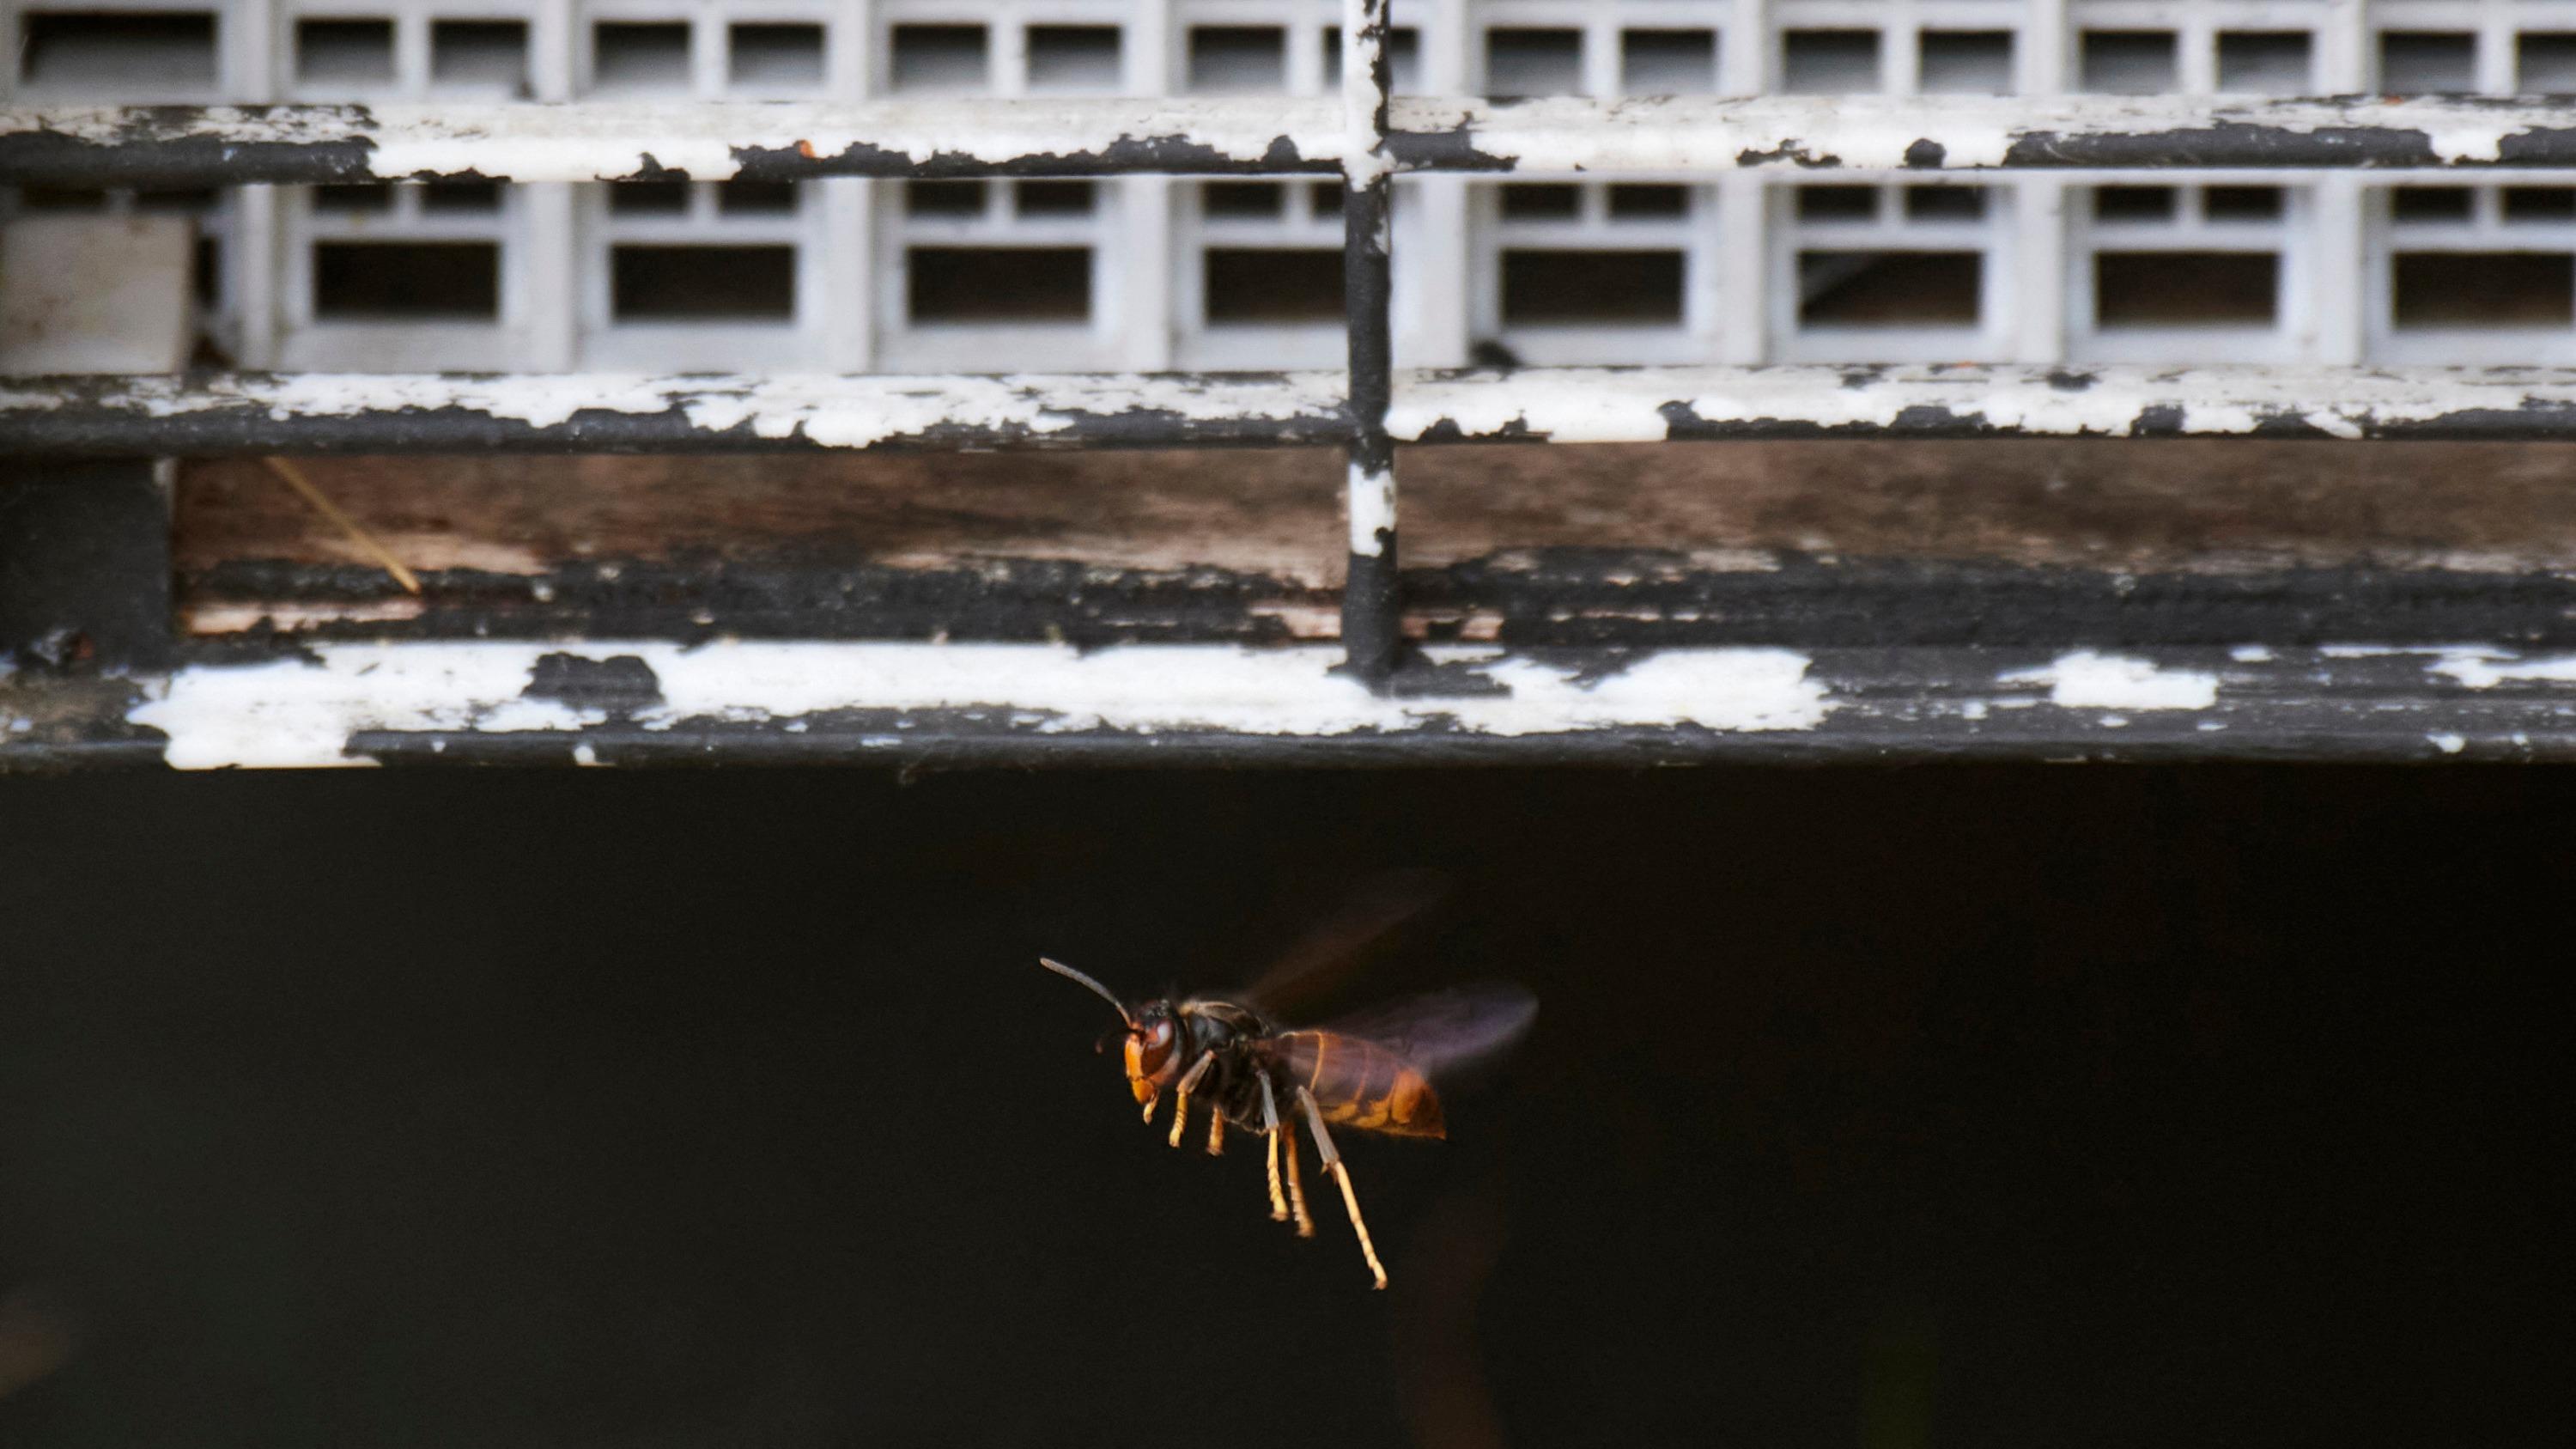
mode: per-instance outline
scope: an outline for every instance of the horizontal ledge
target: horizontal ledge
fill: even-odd
[[[98,186],[353,182],[457,177],[528,182],[1097,175],[1330,173],[1341,168],[1347,143],[1338,99],[1253,97],[1089,100],[971,99],[847,103],[727,102],[58,107],[0,106],[0,182]],[[2576,103],[2563,98],[2328,98],[1760,96],[1506,101],[1399,97],[1390,108],[1390,153],[1403,170],[1676,175],[1765,167],[1858,170],[2049,170],[2576,167]]]
[[[577,642],[472,641],[307,644],[297,654],[249,663],[200,663],[123,681],[0,675],[0,769],[157,762],[180,768],[297,768],[385,762],[565,764],[782,763],[1017,763],[1541,764],[1922,758],[2335,759],[2576,758],[2576,657],[2477,644],[2438,647],[2055,649],[2009,647],[1792,649],[1776,647],[1524,651],[1458,645],[1433,649],[1392,695],[1375,695],[1342,672],[1334,646],[1127,645],[1088,651],[1034,644],[596,640]]]
[[[1332,445],[1348,438],[1342,373],[943,376],[529,374],[169,374],[0,378],[0,453],[25,457],[514,452],[748,453],[808,450],[967,450]],[[2576,439],[2576,369],[2088,366],[1760,366],[1399,372],[1387,428],[1401,442],[1631,442],[1827,438],[1951,439],[2104,437],[2530,441]]]
[[[756,453],[807,450],[967,450],[1329,444],[1346,437],[1340,374],[913,376],[897,375],[233,374],[0,378],[0,454],[74,456],[532,452]]]
[[[727,102],[48,107],[0,107],[0,180],[98,186],[230,183],[338,183],[454,177],[524,182],[1099,175],[1120,173],[1261,174],[1338,171],[1343,141],[1338,101],[1169,99],[884,101],[859,103]]]
[[[1398,102],[1393,149],[1400,164],[1417,169],[1672,175],[1767,167],[1868,171],[2237,169],[2421,169],[2576,166],[2576,99],[2471,97],[2268,99],[2163,96],[1923,97],[1799,95],[1795,96]]]
[[[2536,440],[2576,438],[2576,368],[1914,364],[1529,369],[1408,374],[1400,378],[1388,429],[1400,440],[1420,443],[1533,440],[1576,443],[1826,438],[1951,439],[2012,438],[2233,438],[2387,440]]]

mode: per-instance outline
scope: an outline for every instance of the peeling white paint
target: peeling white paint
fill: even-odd
[[[2459,754],[2465,747],[2466,741],[2464,737],[2455,733],[2428,734],[2427,741],[2446,754]]]
[[[2217,674],[2199,671],[2161,668],[2149,660],[2082,650],[2062,655],[2045,666],[2003,673],[1998,683],[2041,683],[2049,687],[2049,702],[2060,707],[2134,710],[2208,709],[2216,703],[2219,682]]]
[[[2244,436],[2267,422],[2294,417],[2338,436],[2463,413],[2542,406],[2576,412],[2576,368],[2173,367],[2130,365],[2089,367],[1998,366],[1581,368],[1397,373],[1387,427],[1395,439],[1417,443],[1445,423],[1471,438],[1515,429],[1563,443],[1663,441],[1676,404],[1709,424],[1768,422],[1889,428],[1912,409],[1940,409],[2040,436],[2126,436],[2143,412],[2162,409],[2190,436]],[[320,374],[120,377],[77,392],[0,378],[0,413],[47,414],[72,406],[131,409],[155,420],[252,407],[279,421],[455,407],[538,428],[559,427],[583,410],[639,416],[679,409],[693,425],[855,449],[944,427],[1050,435],[1074,428],[1079,416],[1166,412],[1198,423],[1257,417],[1325,424],[1338,418],[1346,387],[1342,372],[1312,371],[1269,377],[1235,375],[1049,374],[904,376],[572,374],[568,375]]]
[[[1384,99],[1374,79],[1383,55],[1387,0],[1343,0],[1341,36],[1347,37],[1342,59],[1341,93],[1344,121],[1342,156],[1347,186],[1359,190],[1392,173],[1395,168],[1377,128],[1378,105]],[[1378,25],[1372,26],[1372,11]]]
[[[1397,509],[1394,477],[1391,471],[1371,469],[1355,462],[1347,466],[1348,547],[1353,555],[1376,558],[1382,552],[1381,529],[1391,534],[1397,528]]]
[[[2352,128],[2423,133],[2435,158],[2445,163],[2498,161],[2505,138],[2569,125],[2565,106],[2443,98],[2215,102],[2188,96],[1969,96],[1778,95],[1751,97],[1552,98],[1503,104],[1477,100],[1396,98],[1390,125],[1399,132],[1445,132],[1471,128],[1474,148],[1485,156],[1514,159],[1520,172],[1699,173],[1744,167],[1744,158],[1791,154],[1833,158],[1849,170],[1911,170],[1917,144],[1928,139],[1942,147],[1940,169],[1999,167],[2016,141],[2036,135],[2076,138],[2200,130],[2233,122],[2301,135]]]
[[[457,408],[539,428],[560,427],[582,411],[653,416],[678,408],[696,428],[723,430],[745,425],[762,438],[804,437],[827,447],[859,448],[943,426],[1050,434],[1073,428],[1078,414],[1113,416],[1148,411],[1167,412],[1195,421],[1332,416],[1342,403],[1342,374],[1310,371],[1273,378],[1213,376],[1194,378],[1142,374],[881,376],[797,373],[756,376],[601,374],[544,375],[348,374],[221,375],[192,381],[177,375],[139,375],[111,389],[100,401],[160,419],[253,406],[276,420]],[[62,393],[0,380],[0,411],[51,412],[65,404]]]
[[[686,721],[783,722],[844,710],[980,710],[1042,735],[1098,729],[1323,737],[1366,735],[1434,727],[1502,737],[1615,728],[1696,726],[1719,731],[1798,731],[1821,725],[1832,705],[1801,652],[1764,648],[1683,649],[1645,655],[1617,674],[1584,682],[1570,668],[1472,646],[1429,650],[1434,663],[1479,665],[1508,695],[1387,699],[1333,669],[1343,658],[1338,647],[1132,646],[1086,653],[1047,645],[726,641],[697,647],[665,642],[438,641],[315,646],[318,663],[290,660],[236,667],[190,666],[158,684],[128,719],[169,734],[168,762],[182,769],[346,765],[346,741],[356,731],[570,731],[606,721],[605,713],[523,695],[537,660],[548,653],[640,657],[656,674],[663,700],[629,717],[646,729],[669,729]]]
[[[1177,140],[1201,146],[1232,163],[1260,163],[1284,135],[1307,160],[1339,161],[1345,139],[1339,105],[1329,99],[1273,98],[1132,98],[816,103],[787,102],[412,104],[248,110],[229,106],[153,116],[139,128],[161,139],[214,138],[242,145],[372,140],[371,171],[380,178],[474,170],[499,180],[576,182],[627,177],[642,168],[645,159],[698,180],[724,180],[738,174],[737,148],[801,151],[825,159],[860,144],[899,154],[916,164],[941,155],[998,164],[1022,156],[1101,152],[1124,141]],[[43,130],[104,146],[132,138],[139,112],[121,107],[0,108],[0,135]]]
[[[2259,663],[2270,662],[2276,656],[2269,647],[2257,645],[2239,645],[2230,649],[2229,656],[2232,661],[2240,663]]]
[[[1983,417],[1991,427],[2055,436],[2125,436],[2150,409],[2170,411],[2182,433],[2199,436],[2245,435],[2266,423],[2294,417],[2335,437],[2360,437],[2365,426],[2422,422],[2470,410],[2517,410],[2529,404],[2576,408],[2576,370],[2548,368],[2386,368],[2231,366],[1898,366],[1871,368],[1800,366],[1529,369],[1510,373],[1399,373],[1387,427],[1398,440],[1416,441],[1445,421],[1471,437],[1518,429],[1562,443],[1645,442],[1666,439],[1675,404],[1711,424],[1781,421],[1828,427],[1890,428],[1906,413],[1927,408]]]
[[[2511,681],[2533,681],[2551,683],[2576,683],[2576,654],[2570,654],[2525,658],[2501,651],[2473,648],[2456,648],[2443,651],[2428,667],[2431,672],[2447,675],[2469,688],[2485,689]]]

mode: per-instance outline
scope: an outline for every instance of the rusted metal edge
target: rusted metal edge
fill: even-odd
[[[1279,374],[978,376],[299,374],[237,373],[0,378],[0,452],[21,456],[658,452],[668,453],[1341,445],[1352,436],[1342,372]],[[1398,443],[1532,442],[1593,443],[1742,439],[2211,438],[2528,441],[2576,438],[2576,369],[1911,365],[1544,369],[1393,373],[1385,433]]]
[[[696,180],[1338,172],[1356,144],[1334,99],[1276,98],[771,102],[71,107],[0,107],[0,182],[95,186],[167,186],[466,178],[515,181]],[[2227,101],[2185,97],[1764,97],[1498,100],[1397,98],[1386,111],[1388,160],[1402,170],[1688,174],[1761,167],[1856,170],[2423,169],[2576,167],[2576,102],[2566,98],[2384,97]]]
[[[2576,759],[2576,656],[2487,645],[2089,649],[2034,648],[1546,650],[1434,647],[1379,693],[1341,670],[1339,648],[1140,645],[1089,651],[1049,646],[726,641],[454,642],[309,646],[297,656],[112,680],[0,676],[0,770],[162,763],[176,768],[303,768],[355,764],[1222,764],[1327,765],[1605,764],[1981,759],[2418,761]]]

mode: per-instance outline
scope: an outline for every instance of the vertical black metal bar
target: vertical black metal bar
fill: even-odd
[[[1348,669],[1374,685],[1383,683],[1395,668],[1402,643],[1393,446],[1386,430],[1392,379],[1391,256],[1391,164],[1387,142],[1390,66],[1387,45],[1389,0],[1344,0],[1343,94],[1348,132],[1345,159],[1345,290],[1350,424],[1347,504],[1350,541],[1341,625]]]
[[[169,499],[151,459],[18,462],[0,467],[0,652],[23,670],[73,671],[166,668],[174,647]]]

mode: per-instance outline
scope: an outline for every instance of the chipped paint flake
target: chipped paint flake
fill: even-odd
[[[2426,736],[2428,742],[2445,754],[2458,754],[2465,748],[2466,742],[2464,737],[2455,733],[2439,733]]]
[[[1999,684],[2045,684],[2049,689],[2049,703],[2066,708],[2122,709],[2135,711],[2208,709],[2216,703],[2219,681],[2217,674],[2199,671],[2161,668],[2149,660],[2082,650],[2060,656],[2046,666],[2009,672],[1999,676]]]
[[[2576,683],[2576,653],[2528,658],[2506,652],[2475,648],[2456,648],[2444,651],[2427,667],[2434,673],[2446,675],[2473,689],[2486,689],[2509,682]]]
[[[727,641],[695,647],[660,641],[591,642],[573,648],[586,657],[636,656],[653,671],[661,699],[625,718],[650,730],[696,721],[794,724],[837,711],[976,712],[1038,735],[1090,731],[1332,737],[1432,729],[1504,737],[1635,727],[1695,727],[1719,731],[1798,731],[1821,725],[1832,705],[1801,652],[1764,648],[1682,649],[1642,656],[1608,677],[1583,678],[1571,667],[1469,646],[1429,650],[1434,664],[1469,667],[1507,693],[1388,699],[1338,671],[1338,647],[1131,646],[1088,652],[1043,645]],[[315,645],[314,658],[238,666],[189,666],[161,683],[127,718],[167,733],[169,763],[180,768],[353,765],[347,742],[359,731],[575,732],[608,716],[524,694],[539,657],[568,650],[562,643],[503,641]]]
[[[1344,123],[1342,157],[1347,185],[1356,191],[1392,174],[1395,168],[1379,129],[1380,106],[1388,101],[1375,82],[1379,65],[1383,64],[1388,0],[1343,0],[1342,35],[1353,37],[1344,54],[1340,84]]]
[[[1348,548],[1354,555],[1373,558],[1380,555],[1397,526],[1395,480],[1392,472],[1354,462],[1347,467]]]

